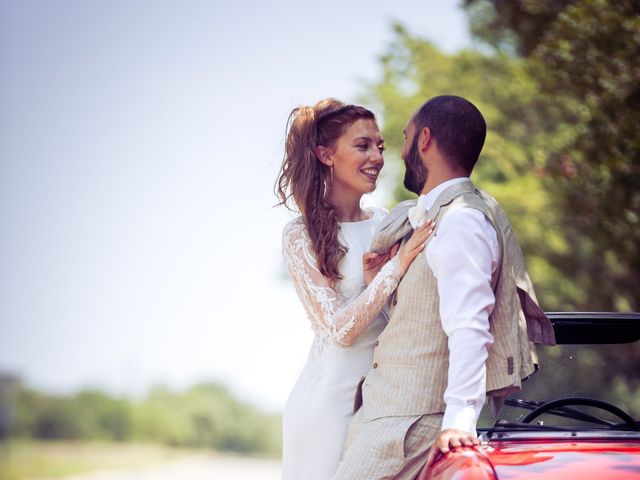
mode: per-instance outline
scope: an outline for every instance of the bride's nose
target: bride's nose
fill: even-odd
[[[370,159],[371,161],[377,165],[383,165],[384,163],[383,153],[380,150],[376,149],[374,153],[372,155]]]

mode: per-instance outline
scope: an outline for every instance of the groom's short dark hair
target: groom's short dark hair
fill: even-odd
[[[480,111],[470,102],[462,97],[450,95],[445,95],[432,98],[422,105],[414,116],[413,122],[416,127],[416,131],[420,131],[423,127],[428,127],[440,150],[446,157],[470,174],[473,169],[481,151],[486,137],[486,123]]]

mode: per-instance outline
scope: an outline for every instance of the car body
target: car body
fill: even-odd
[[[640,313],[547,313],[554,326],[558,346],[548,348],[553,355],[540,354],[540,371],[523,385],[522,391],[507,401],[508,408],[529,411],[527,415],[518,412],[515,421],[508,418],[512,411],[494,423],[477,429],[482,445],[455,449],[438,459],[431,469],[424,468],[416,480],[512,479],[517,480],[595,480],[608,479],[621,480],[640,479],[640,398],[636,395],[625,396],[625,392],[640,392],[628,389],[616,376],[619,372],[605,372],[609,367],[607,359],[616,358],[621,362],[630,362],[625,379],[634,381],[635,389],[640,383]],[[616,399],[625,403],[624,407],[631,410],[630,414],[613,404]],[[545,384],[545,371],[553,377],[554,387]],[[557,352],[564,348],[567,354],[566,360]],[[531,400],[532,395],[546,398]],[[577,362],[579,356],[587,361]],[[611,349],[615,358],[605,349]]]

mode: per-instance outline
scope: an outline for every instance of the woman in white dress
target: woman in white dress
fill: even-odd
[[[286,226],[283,233],[283,255],[285,264],[315,333],[307,362],[287,401],[283,415],[283,446],[282,479],[287,480],[327,480],[335,473],[340,457],[349,421],[353,414],[354,397],[358,380],[370,369],[375,341],[386,324],[384,306],[410,264],[423,247],[433,227],[429,224],[416,230],[410,240],[402,247],[380,255],[367,252],[375,229],[386,213],[383,209],[363,209],[360,205],[362,195],[373,191],[383,163],[384,143],[372,112],[360,106],[348,105],[333,99],[325,99],[313,106],[294,109],[290,116],[283,165],[276,185],[281,204],[287,205],[292,196],[301,215]]]

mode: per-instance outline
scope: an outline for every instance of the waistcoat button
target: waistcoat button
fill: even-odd
[[[378,364],[374,362],[373,364],[373,368],[376,369],[378,366]]]

